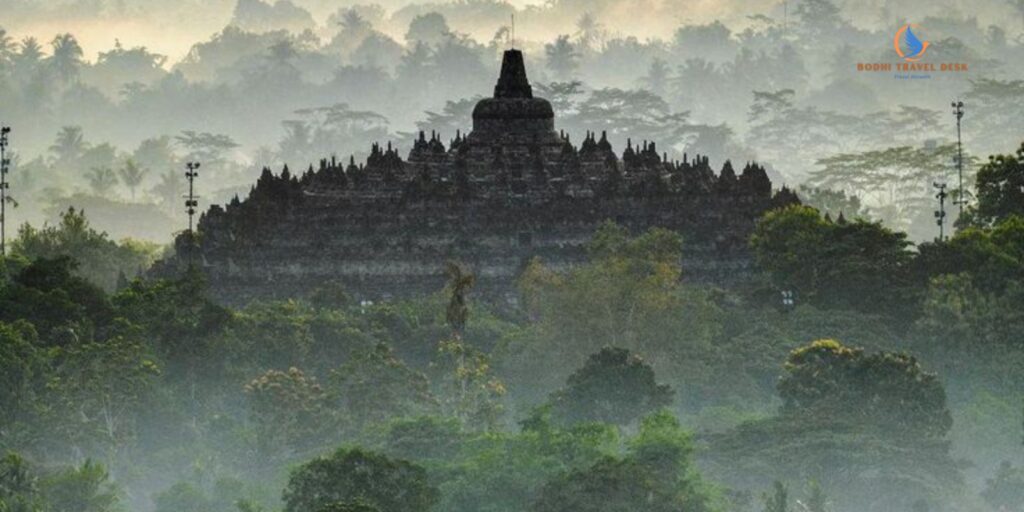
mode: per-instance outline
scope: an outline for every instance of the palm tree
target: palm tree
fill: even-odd
[[[424,43],[430,45],[436,45],[443,41],[451,31],[444,16],[436,12],[430,12],[425,14],[416,16],[409,24],[409,28],[405,35],[405,40],[410,46],[417,43]]]
[[[118,172],[123,183],[129,189],[132,201],[134,202],[137,188],[142,182],[148,170],[142,168],[132,159],[128,159],[122,168]]]
[[[230,136],[205,132],[199,133],[187,129],[175,138],[177,143],[187,151],[187,158],[207,164],[214,164],[220,162],[225,153],[239,146]]]
[[[449,278],[450,300],[446,312],[446,322],[452,328],[455,339],[460,340],[469,316],[469,309],[467,303],[466,296],[475,283],[475,276],[459,263],[453,262],[448,262],[447,271]]]
[[[373,33],[373,26],[355,9],[350,7],[331,16],[329,23],[338,25],[340,29],[327,46],[328,52],[349,55],[361,45],[363,41]]]
[[[34,67],[43,60],[43,53],[42,46],[36,37],[30,37],[23,38],[20,44],[20,51],[16,58],[19,64],[35,68]]]
[[[173,143],[171,137],[165,135],[160,137],[145,139],[139,145],[133,152],[131,158],[141,166],[145,168],[152,169],[178,168],[179,163],[174,151]]]
[[[0,66],[1,66],[10,61],[14,54],[15,44],[13,39],[4,28],[0,27]]]
[[[425,43],[417,42],[403,54],[396,70],[396,77],[400,83],[415,87],[409,87],[409,89],[422,91],[429,89],[427,82],[429,75],[429,69],[432,53],[429,47]]]
[[[58,165],[68,165],[78,160],[83,154],[87,147],[81,127],[77,126],[65,126],[60,130],[54,143],[49,149],[55,155]]]
[[[290,39],[282,39],[268,47],[266,61],[266,66],[263,71],[268,77],[283,78],[297,76],[299,72],[292,62],[300,55],[296,46]]]
[[[545,45],[545,52],[547,59],[547,66],[560,80],[567,80],[578,66],[579,55],[571,42],[568,35],[562,35],[557,37],[556,42]]]
[[[577,44],[581,49],[589,51],[600,45],[604,30],[602,26],[591,13],[587,12],[582,15],[576,24],[577,28],[576,37]]]
[[[160,180],[158,184],[152,188],[152,193],[160,198],[162,205],[173,213],[177,211],[176,206],[180,203],[180,199],[184,193],[184,180],[180,172],[173,169],[169,169],[160,176]]]
[[[663,60],[659,58],[655,58],[649,67],[647,75],[641,79],[642,84],[648,89],[658,95],[664,96],[670,76],[671,71],[667,63]]]
[[[547,84],[539,83],[534,86],[535,90],[539,91],[542,97],[550,101],[555,111],[558,118],[567,117],[576,106],[577,102],[577,98],[584,94],[583,87],[583,82],[577,80],[568,82],[554,82]]]
[[[77,40],[73,35],[68,33],[56,36],[51,43],[54,52],[50,58],[50,63],[57,76],[65,83],[69,83],[77,79],[82,63],[83,51]]]
[[[285,135],[279,143],[278,148],[278,154],[283,161],[292,161],[299,160],[305,155],[312,153],[312,142],[314,134],[314,130],[310,123],[299,120],[287,120],[282,123],[285,129]]]
[[[370,24],[360,15],[356,9],[348,9],[344,14],[339,22],[339,24],[344,31],[358,33],[372,28]]]
[[[105,196],[117,183],[117,175],[111,168],[95,167],[86,172],[86,177],[93,192],[96,196]]]

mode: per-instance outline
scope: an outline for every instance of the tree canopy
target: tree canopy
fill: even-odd
[[[341,449],[328,456],[317,458],[297,468],[292,474],[284,492],[285,512],[297,512],[311,510],[323,510],[337,503],[350,503],[359,500],[381,512],[428,512],[438,499],[438,491],[429,484],[424,469],[408,462],[390,459],[382,455],[357,449]]]
[[[551,400],[556,415],[564,421],[571,422],[597,421],[625,425],[648,413],[670,405],[674,392],[670,387],[656,382],[654,371],[637,356],[622,348],[606,347],[588,358],[584,366],[568,377],[565,388],[553,394]]]
[[[751,240],[751,245],[760,266],[767,272],[778,289],[795,291],[799,300],[829,308],[848,308],[861,311],[893,314],[905,311],[914,304],[908,295],[912,254],[905,234],[887,229],[880,224],[861,219],[834,221],[822,217],[818,211],[811,207],[795,205],[767,213],[758,223]]]

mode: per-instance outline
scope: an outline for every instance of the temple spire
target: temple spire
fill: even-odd
[[[529,99],[533,98],[532,88],[527,77],[522,51],[511,49],[504,52],[500,76],[494,92],[494,98],[508,98]]]

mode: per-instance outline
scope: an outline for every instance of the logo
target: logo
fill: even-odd
[[[929,41],[921,41],[913,30],[921,28],[917,25],[908,23],[900,27],[896,32],[893,41],[893,45],[897,54],[907,62],[914,62],[919,60],[923,57],[929,46]]]
[[[893,78],[901,80],[914,80],[931,79],[934,74],[961,73],[969,73],[969,66],[967,62],[921,62],[927,51],[933,45],[927,40],[922,41],[923,30],[918,24],[906,23],[897,29],[892,41],[893,47],[898,58],[888,62],[883,61],[875,62],[856,62],[856,68],[857,72],[874,73],[893,73]],[[933,61],[935,57],[942,58],[941,51],[939,55],[933,55]]]

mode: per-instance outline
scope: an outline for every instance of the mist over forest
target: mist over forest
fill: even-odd
[[[553,2],[541,5],[514,5],[496,2],[345,4],[312,1],[166,2],[118,1],[44,2],[8,0],[3,14],[1,103],[5,122],[18,126],[14,176],[24,175],[18,192],[26,206],[11,212],[12,223],[53,221],[70,204],[88,208],[110,234],[166,243],[172,230],[182,228],[174,200],[180,186],[168,173],[190,157],[204,157],[208,170],[204,201],[222,202],[247,189],[262,167],[303,169],[328,155],[365,157],[374,141],[391,141],[407,152],[417,130],[437,131],[445,141],[470,128],[469,114],[475,100],[490,93],[502,50],[511,45],[511,18],[516,18],[516,44],[526,52],[530,77],[541,95],[555,102],[557,125],[579,141],[587,131],[607,130],[614,149],[621,151],[628,139],[659,141],[674,159],[693,152],[708,155],[717,168],[726,160],[757,161],[769,167],[777,186],[828,188],[856,197],[869,215],[922,241],[933,237],[930,182],[950,175],[955,126],[947,105],[952,98],[967,99],[970,110],[964,121],[965,149],[972,165],[1014,146],[1020,115],[1021,12],[1010,2],[825,2]],[[908,20],[925,27],[939,62],[969,62],[968,73],[943,73],[914,84],[895,82],[890,73],[857,73],[855,64],[884,61],[891,52],[893,31]],[[872,174],[839,169],[838,154],[865,162],[895,148],[905,148]],[[130,160],[141,168],[141,181],[129,187],[115,176]],[[130,226],[114,220],[130,210],[150,220]]]
[[[621,512],[1024,512],[1024,0],[362,0],[0,0],[0,125],[9,127],[5,252],[0,254],[0,512]],[[452,151],[473,127],[473,107],[493,94],[505,51],[521,49],[533,94],[551,102],[556,130],[570,148],[608,144],[614,154],[651,149],[654,163],[675,169],[706,164],[707,194],[733,195],[762,170],[770,179],[763,211],[738,243],[750,260],[725,287],[680,270],[699,244],[669,229],[629,230],[611,218],[587,236],[580,261],[561,267],[539,256],[522,264],[507,300],[485,298],[484,273],[454,260],[444,267],[447,284],[427,294],[370,299],[342,282],[323,282],[294,296],[228,301],[191,255],[185,163],[201,162],[195,220],[210,225],[286,216],[295,192],[344,167],[354,184],[367,163],[438,141]],[[893,37],[910,25],[926,43],[928,63],[968,65],[915,80],[857,65],[898,62]],[[959,147],[954,101],[964,103]]]

